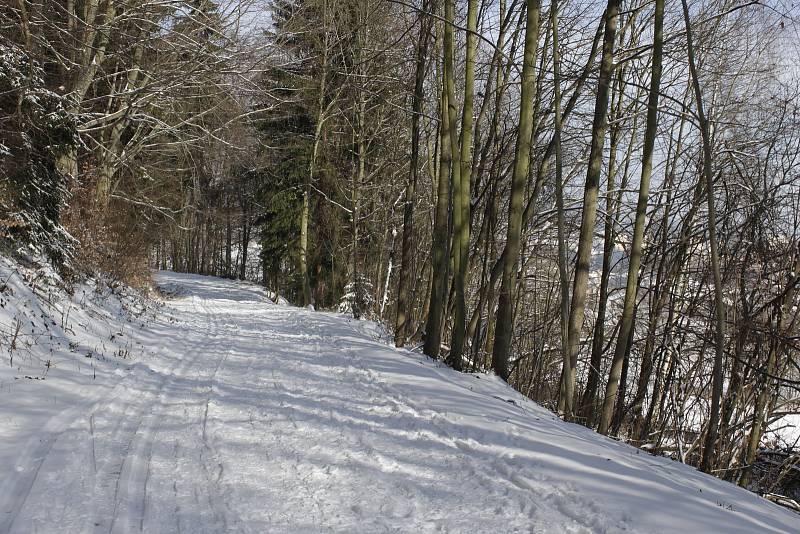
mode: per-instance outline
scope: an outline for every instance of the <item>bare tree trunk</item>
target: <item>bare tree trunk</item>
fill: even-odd
[[[615,193],[617,169],[617,151],[621,134],[620,126],[611,127],[609,158],[607,177],[605,213],[604,218],[603,252],[601,276],[596,317],[592,339],[590,363],[587,373],[587,384],[578,409],[580,415],[590,426],[596,410],[595,402],[605,342],[605,326],[608,297],[608,289],[612,267],[612,257],[616,235],[614,224],[618,217],[621,193]],[[614,120],[621,118],[624,92],[624,68],[618,68],[616,80],[616,88],[612,95],[612,111]],[[635,117],[631,134],[632,140],[629,146],[628,157],[637,131]],[[620,188],[625,189],[625,177]]]
[[[575,379],[578,353],[580,349],[580,337],[584,316],[592,242],[596,218],[598,189],[602,166],[610,85],[613,68],[613,59],[620,0],[609,0],[605,13],[605,28],[603,42],[603,48],[593,122],[591,147],[584,193],[583,209],[573,289],[571,311],[568,326],[568,346],[567,357],[563,363],[561,395],[564,399],[563,415],[567,419],[572,419],[573,413]]]
[[[449,218],[450,190],[449,178],[452,162],[448,105],[448,96],[446,87],[443,82],[442,89],[440,111],[441,120],[439,125],[440,147],[439,168],[437,186],[437,200],[435,209],[431,257],[432,261],[432,289],[430,293],[429,308],[425,333],[424,353],[433,358],[438,358],[441,343],[442,331],[442,320],[445,308],[444,302],[447,289],[449,255],[448,222]]]
[[[248,251],[250,239],[250,231],[249,216],[246,209],[243,218],[242,240],[241,247],[241,260],[239,278],[241,280],[246,280],[246,272],[248,256]]]
[[[406,187],[404,203],[402,248],[395,328],[395,343],[396,347],[402,347],[405,343],[409,328],[410,312],[410,297],[413,245],[413,215],[417,181],[419,169],[420,123],[424,102],[424,86],[428,47],[431,32],[432,18],[423,12],[420,16],[420,30],[416,53],[415,76],[415,83],[412,101],[411,132],[411,159],[409,165],[409,178]],[[423,11],[430,11],[430,1],[424,0],[422,7]]]
[[[303,189],[303,195],[301,213],[298,258],[298,268],[302,281],[302,306],[313,304],[313,299],[310,284],[308,261],[308,251],[310,204],[311,189],[314,182],[323,126],[327,118],[327,109],[331,106],[325,107],[325,98],[327,89],[329,52],[329,33],[327,29],[328,6],[327,1],[323,0],[321,8],[322,12],[324,30],[324,41],[322,47],[321,71],[317,98],[316,121],[311,155],[309,163],[309,169]]]
[[[769,376],[774,375],[778,350],[777,341],[772,341],[771,343],[764,376],[759,382],[760,387],[753,410],[753,422],[751,426],[750,432],[745,442],[744,453],[742,461],[742,470],[737,484],[742,487],[747,487],[750,481],[752,470],[752,465],[756,458],[759,446],[764,429],[764,424],[766,419],[767,405],[771,390],[770,385],[771,380]]]
[[[654,27],[653,63],[648,101],[648,108],[640,183],[628,271],[622,318],[606,389],[598,432],[607,434],[611,421],[613,405],[616,399],[621,370],[627,353],[626,348],[632,335],[634,320],[634,315],[647,207],[652,170],[652,162],[658,125],[658,105],[662,70],[663,40],[664,0],[656,0]]]
[[[465,290],[469,242],[469,167],[464,168],[463,153],[469,154],[470,147],[465,147],[463,142],[459,144],[455,90],[455,57],[453,24],[455,19],[455,0],[445,0],[445,17],[447,21],[444,32],[445,82],[448,93],[448,111],[450,123],[450,140],[453,159],[451,174],[453,196],[452,201],[453,225],[452,235],[453,287],[454,299],[451,349],[446,362],[456,370],[461,370],[466,324],[466,301]],[[475,39],[474,33],[468,33],[465,81],[465,92],[462,117],[462,139],[468,137],[471,145],[472,127]],[[477,18],[475,0],[468,0],[468,24],[473,31]]]
[[[356,52],[355,56],[357,80],[355,99],[355,116],[354,134],[357,152],[357,171],[354,175],[352,181],[351,210],[352,224],[351,280],[354,296],[352,310],[354,318],[360,319],[366,311],[365,293],[359,261],[360,249],[360,235],[361,189],[366,180],[367,141],[366,136],[366,94],[364,85],[366,80],[365,70],[361,55],[365,48],[365,34],[366,30],[362,22],[365,20],[364,5],[358,4],[358,24],[356,34]]]
[[[116,6],[114,1],[108,1],[102,15],[98,17],[100,0],[89,0],[84,7],[84,23],[86,28],[79,42],[77,52],[81,55],[77,59],[78,67],[74,69],[75,73],[69,95],[71,102],[70,113],[75,114],[80,113],[81,105],[100,67],[105,59],[110,33],[107,28],[103,31],[97,31],[104,25],[110,25],[116,15]],[[73,148],[59,158],[57,165],[60,171],[77,179],[78,169],[77,148]],[[107,201],[107,183],[103,177],[106,172],[102,172],[96,188],[96,197],[99,201],[100,206],[103,211]],[[68,18],[78,20],[75,12],[67,14]]]
[[[569,286],[567,262],[566,229],[564,210],[563,183],[563,158],[561,140],[562,131],[561,96],[561,76],[558,28],[558,0],[552,0],[551,9],[551,23],[552,29],[554,101],[554,146],[556,166],[555,181],[555,189],[557,217],[558,264],[559,276],[559,294],[560,298],[559,313],[559,319],[562,361],[567,361],[569,357],[568,348],[569,292]],[[562,412],[564,407],[564,399],[560,396],[558,409]]]
[[[538,45],[541,4],[539,0],[528,0],[523,62],[521,98],[519,116],[519,123],[513,169],[509,208],[506,248],[503,254],[503,266],[498,308],[496,316],[492,357],[492,368],[502,379],[507,380],[510,374],[509,357],[513,330],[514,300],[516,293],[516,272],[521,240],[523,216],[522,202],[530,167],[531,138],[533,127],[533,101],[536,95],[535,68]]]
[[[232,276],[231,265],[232,241],[232,229],[230,211],[226,205],[226,235],[225,258],[225,274],[226,278],[230,278]]]
[[[720,414],[720,403],[723,385],[723,366],[725,335],[725,315],[716,230],[716,216],[712,166],[712,151],[709,122],[704,112],[703,97],[696,65],[688,4],[686,0],[682,0],[683,11],[687,41],[687,55],[695,98],[697,116],[701,133],[703,148],[703,174],[707,190],[708,222],[709,242],[714,289],[714,299],[715,355],[712,372],[712,393],[710,415],[700,467],[703,472],[710,472],[715,454]]]

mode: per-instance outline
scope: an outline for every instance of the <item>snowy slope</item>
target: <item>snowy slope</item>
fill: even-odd
[[[65,285],[47,264],[25,267],[0,256],[0,532],[7,532],[10,519],[16,512],[54,444],[54,438],[63,436],[68,427],[89,411],[93,403],[101,399],[134,368],[141,367],[149,348],[138,336],[158,312],[158,305],[127,289],[113,290],[104,284],[91,281],[75,286],[70,294],[64,290]]]
[[[156,280],[173,295],[167,310],[145,328],[130,334],[148,353],[124,371],[106,377],[107,386],[80,389],[50,408],[51,417],[17,418],[13,429],[0,420],[3,436],[31,434],[29,444],[11,449],[0,442],[0,532],[244,532],[248,533],[393,532],[800,532],[800,517],[750,493],[666,459],[652,457],[575,425],[565,424],[489,375],[459,374],[415,354],[390,348],[378,338],[375,326],[336,315],[271,304],[258,287],[212,278],[161,272]],[[47,378],[22,392],[0,388],[1,417],[16,411],[28,394],[46,400],[55,382]]]

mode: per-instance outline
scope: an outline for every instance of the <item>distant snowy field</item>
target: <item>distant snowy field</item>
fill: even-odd
[[[800,532],[800,517],[751,493],[667,459],[654,457],[561,420],[489,375],[458,374],[419,355],[387,346],[375,324],[273,303],[254,285],[207,277],[159,272],[155,280],[172,297],[161,310],[127,296],[79,288],[69,301],[54,291],[48,306],[44,289],[35,293],[4,259],[0,266],[0,333],[0,355],[8,356],[15,318],[25,315],[20,328],[35,346],[16,344],[14,364],[0,366],[0,533],[99,532],[243,532],[248,533],[509,532],[718,532],[723,533]]]

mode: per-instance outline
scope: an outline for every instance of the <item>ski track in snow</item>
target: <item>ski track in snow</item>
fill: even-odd
[[[134,365],[116,385],[53,417],[18,457],[15,472],[0,482],[0,533],[175,533],[520,532],[609,533],[628,532],[799,532],[800,517],[738,488],[662,458],[656,458],[601,437],[582,427],[565,424],[489,375],[458,374],[409,351],[395,350],[374,339],[371,323],[269,303],[260,288],[214,278],[158,272],[159,284],[180,289],[169,305],[177,322],[162,321],[142,335],[156,356]]]

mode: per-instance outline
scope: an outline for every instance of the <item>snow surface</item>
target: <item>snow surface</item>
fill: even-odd
[[[17,369],[0,370],[0,533],[95,532],[243,532],[247,533],[510,532],[799,532],[800,517],[751,493],[667,459],[652,456],[562,421],[491,376],[456,373],[412,352],[388,347],[374,324],[337,315],[272,304],[258,287],[215,278],[160,272],[155,279],[173,297],[154,321],[127,334],[144,348],[135,362],[106,361],[96,378],[65,364],[50,369],[46,380],[13,379]]]

